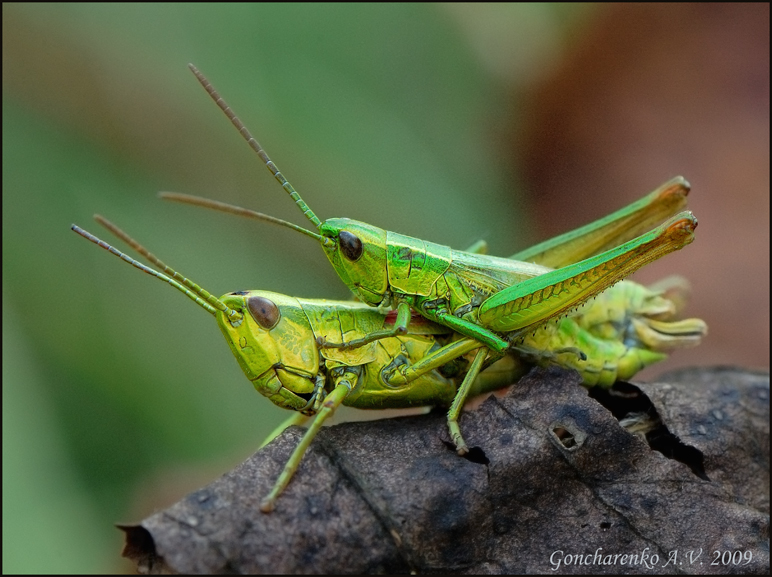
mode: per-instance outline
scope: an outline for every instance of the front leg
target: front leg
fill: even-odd
[[[312,417],[299,412],[294,412],[294,414],[286,419],[270,433],[259,446],[260,449],[265,446],[270,442],[277,437],[286,429],[291,426],[295,425],[302,426]]]
[[[364,337],[347,342],[339,343],[331,343],[320,337],[317,341],[317,345],[321,348],[352,349],[361,347],[374,341],[386,338],[398,336],[406,334],[411,317],[411,310],[410,305],[406,302],[400,302],[397,308],[397,316],[393,327],[389,329],[384,329],[373,332]]]

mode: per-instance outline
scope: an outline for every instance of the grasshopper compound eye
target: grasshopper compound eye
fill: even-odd
[[[347,259],[353,262],[359,259],[363,253],[363,248],[361,240],[353,234],[346,231],[341,231],[339,234],[339,241],[341,250]]]
[[[257,296],[251,296],[247,302],[248,308],[252,316],[262,329],[269,330],[276,326],[280,319],[281,315],[279,310],[275,303],[266,298]]]

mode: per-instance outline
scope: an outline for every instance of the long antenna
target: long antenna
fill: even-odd
[[[233,323],[239,323],[244,316],[226,306],[226,305],[196,284],[181,275],[163,263],[119,228],[99,215],[95,215],[96,220],[142,255],[155,264],[162,267],[179,279],[185,280],[180,282],[143,264],[83,229],[74,224],[70,227],[73,231],[115,255],[142,271],[168,283],[213,315],[219,310],[226,314]]]
[[[223,312],[234,322],[240,319],[241,315],[226,306],[217,298],[194,282],[188,279],[167,265],[149,251],[112,222],[98,214],[94,214],[94,219],[100,224],[132,248],[139,254],[144,257],[150,262],[159,267],[178,282],[187,287],[204,299],[214,308]]]
[[[192,63],[189,67],[203,87],[218,106],[225,114],[250,146],[258,155],[284,189],[301,209],[306,217],[314,224],[316,228],[320,228],[321,222],[279,170],[267,154],[242,122],[235,114],[207,79]]]
[[[268,222],[289,228],[315,239],[319,241],[324,241],[322,236],[297,225],[281,219],[248,209],[214,200],[187,194],[162,191],[158,193],[158,196],[163,199],[202,207],[247,217]]]

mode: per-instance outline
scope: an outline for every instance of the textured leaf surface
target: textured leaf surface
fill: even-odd
[[[680,371],[649,385],[618,384],[610,393],[588,395],[573,373],[535,369],[503,398],[488,398],[477,410],[465,412],[460,423],[472,450],[470,459],[459,458],[451,448],[443,413],[342,425],[321,431],[273,514],[263,515],[257,507],[303,432],[294,427],[220,479],[135,526],[127,527],[127,553],[143,572],[327,573],[398,572],[547,573],[562,559],[556,573],[760,573],[768,573],[769,475],[769,375],[720,368]],[[661,424],[646,439],[623,430],[615,416],[642,409]],[[750,552],[753,560],[747,565],[711,565],[716,550]],[[600,560],[588,565],[568,564],[566,556],[599,552]],[[702,553],[690,564],[686,552]],[[676,569],[671,558],[678,551]]]

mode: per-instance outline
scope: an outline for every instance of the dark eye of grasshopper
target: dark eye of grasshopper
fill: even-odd
[[[277,306],[270,300],[263,297],[255,296],[251,296],[247,302],[248,308],[252,316],[255,320],[263,329],[268,330],[272,329],[279,322],[281,315]]]
[[[353,234],[346,231],[341,231],[339,234],[339,242],[341,250],[348,260],[353,261],[359,260],[363,253],[363,248],[362,243],[358,237]]]

